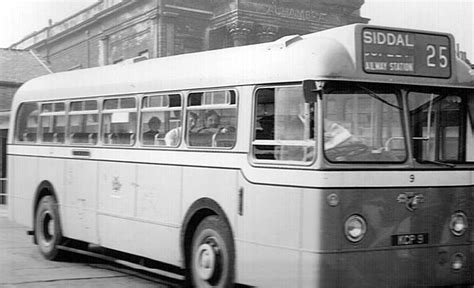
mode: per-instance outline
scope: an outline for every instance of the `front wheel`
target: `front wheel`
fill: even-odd
[[[57,260],[61,255],[60,251],[58,246],[61,244],[62,238],[61,228],[60,227],[59,214],[56,201],[53,196],[49,196],[42,197],[36,209],[35,224],[35,235],[38,246],[41,253],[44,257],[50,260]]]
[[[235,254],[232,236],[230,228],[222,219],[214,215],[205,218],[198,226],[193,237],[191,248],[190,270],[192,286],[197,287],[232,287],[234,279]]]

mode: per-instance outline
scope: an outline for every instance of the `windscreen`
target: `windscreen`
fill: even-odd
[[[332,162],[403,162],[407,156],[405,133],[402,127],[402,111],[401,98],[396,91],[374,87],[355,84],[353,85],[345,85],[327,90],[324,96],[324,135],[324,151],[326,159]]]

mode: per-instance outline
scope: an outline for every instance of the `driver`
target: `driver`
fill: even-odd
[[[325,120],[324,123],[324,148],[326,152],[326,156],[333,161],[347,161],[349,156],[353,160],[361,156],[355,156],[363,153],[367,150],[367,146],[359,139],[351,134],[348,130],[341,125],[333,121]]]
[[[339,145],[348,140],[352,137],[353,139],[353,135],[345,128],[341,125],[335,122],[329,120],[325,120],[324,123],[324,147],[326,150],[331,149]]]

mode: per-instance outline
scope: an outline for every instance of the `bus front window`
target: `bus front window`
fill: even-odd
[[[349,85],[347,86],[338,86],[333,89],[329,88],[325,93],[324,100],[324,150],[326,159],[332,162],[403,162],[407,156],[406,143],[402,126],[402,111],[400,99],[393,91],[379,89],[360,85]]]
[[[465,157],[464,137],[465,125],[469,124],[466,114],[466,97],[455,93],[431,91],[410,91],[408,94],[408,103],[410,111],[415,158],[420,162],[440,163],[447,162],[457,162],[462,161]]]

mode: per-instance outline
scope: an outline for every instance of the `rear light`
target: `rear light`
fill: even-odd
[[[361,241],[364,236],[367,230],[367,226],[366,222],[362,216],[353,214],[355,215],[352,215],[345,221],[344,230],[346,238],[351,242],[355,243]]]
[[[455,212],[451,217],[451,219],[449,227],[451,232],[456,236],[462,236],[465,232],[467,230],[468,224],[466,215],[462,212]]]

